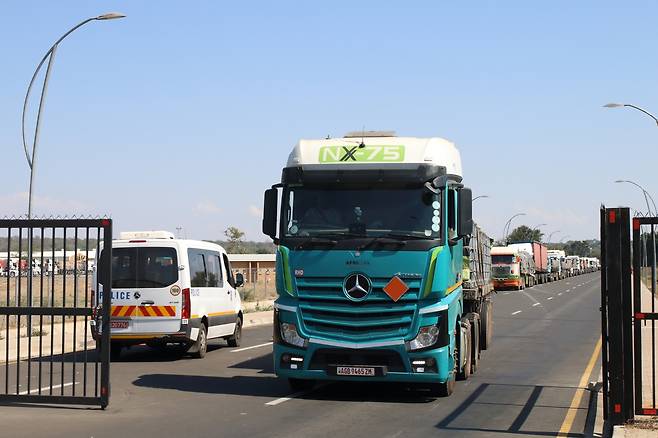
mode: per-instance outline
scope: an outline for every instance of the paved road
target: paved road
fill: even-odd
[[[522,292],[500,292],[494,300],[495,334],[493,348],[483,353],[480,371],[465,382],[458,382],[455,395],[437,400],[421,390],[393,384],[330,383],[307,393],[291,394],[286,383],[272,375],[271,344],[271,325],[245,330],[242,349],[231,349],[218,342],[203,361],[168,353],[159,353],[144,347],[132,348],[121,361],[112,365],[112,399],[108,410],[6,406],[0,407],[1,436],[98,437],[112,438],[180,436],[187,437],[339,437],[516,436],[556,436],[571,405],[575,414],[570,436],[581,436],[585,429],[588,395],[573,405],[579,382],[597,379],[600,367],[597,362],[592,376],[583,376],[599,338],[599,274],[590,274],[545,285],[539,285]]]

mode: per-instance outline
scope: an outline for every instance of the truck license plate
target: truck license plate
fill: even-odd
[[[113,329],[127,329],[129,326],[129,321],[125,320],[120,320],[122,321],[110,321],[110,328]]]
[[[337,366],[336,371],[336,375],[347,376],[363,376],[368,377],[375,376],[375,368],[371,367],[355,367],[341,366]]]

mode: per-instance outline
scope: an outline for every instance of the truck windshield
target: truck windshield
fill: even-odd
[[[404,188],[335,189],[302,187],[303,188],[289,188],[285,193],[283,234],[287,237],[325,237],[333,239],[354,238],[385,237],[401,239],[439,239],[441,226],[440,195],[432,193],[421,187]]]
[[[492,258],[492,264],[510,264],[514,263],[514,256],[512,255],[493,255]]]
[[[160,288],[172,285],[178,280],[178,265],[176,249],[168,247],[128,247],[124,248],[113,248],[112,253],[112,288]],[[102,253],[101,254],[101,264],[105,261]]]

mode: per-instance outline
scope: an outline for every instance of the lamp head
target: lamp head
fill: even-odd
[[[121,13],[115,12],[110,12],[112,13],[108,13],[101,15],[98,16],[94,19],[99,20],[107,20],[120,19],[126,17],[126,15]]]

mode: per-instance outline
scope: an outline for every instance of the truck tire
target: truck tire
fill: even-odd
[[[481,352],[480,347],[480,316],[476,313],[468,313],[467,316],[471,324],[471,374],[475,374],[479,368],[479,364]]]
[[[471,373],[471,354],[472,356],[471,347],[472,343],[471,338],[471,325],[467,317],[463,317],[459,329],[465,331],[464,342],[464,346],[460,343],[455,355],[455,360],[459,360],[459,358],[462,354],[467,358],[462,368],[461,361],[459,361],[457,379],[460,380],[467,380]],[[460,337],[457,339],[461,339],[461,335]]]
[[[430,395],[438,397],[447,397],[453,394],[455,389],[456,381],[454,375],[449,377],[447,381],[442,383],[435,383],[429,385]]]
[[[491,344],[492,340],[493,328],[493,303],[490,299],[486,299],[482,301],[480,313],[480,348],[484,350],[488,349]]]

